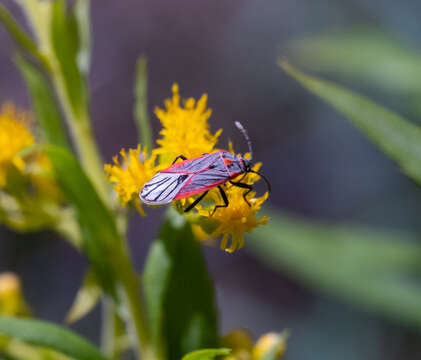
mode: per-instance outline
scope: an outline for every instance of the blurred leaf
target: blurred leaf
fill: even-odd
[[[57,147],[51,145],[44,148],[44,153],[48,156],[51,161],[54,172],[61,187],[71,203],[75,206],[79,223],[82,231],[83,242],[83,246],[86,252],[100,282],[105,292],[115,296],[114,276],[110,263],[116,256],[116,249],[119,249],[120,240],[112,214],[100,199],[94,187],[74,156],[67,150]]]
[[[384,152],[399,163],[409,177],[421,184],[421,128],[398,115],[380,106],[361,96],[335,84],[305,74],[296,69],[286,62],[281,62],[280,65],[283,69],[309,91],[318,96],[344,115]]]
[[[55,0],[53,4],[51,27],[51,41],[60,69],[61,74],[71,106],[74,112],[78,114],[86,110],[87,104],[87,93],[84,80],[78,67],[77,58],[79,51],[78,24],[74,16],[66,13],[66,4],[65,0]]]
[[[76,0],[73,6],[73,13],[77,23],[78,39],[79,39],[78,44],[77,63],[80,70],[82,74],[87,75],[89,71],[90,62],[91,54],[91,40],[90,17],[90,0]]]
[[[277,212],[268,212],[271,219],[269,224],[254,231],[251,235],[254,240],[247,242],[259,257],[276,269],[286,271],[303,283],[319,291],[329,292],[363,308],[401,322],[408,323],[421,327],[421,285],[419,280],[421,271],[421,245],[417,244],[418,237],[397,231],[375,230],[346,226],[335,226],[296,219]]]
[[[54,92],[44,75],[30,63],[20,56],[15,56],[15,64],[18,66],[29,90],[34,111],[36,115],[37,121],[42,129],[47,141],[51,144],[61,146],[69,149],[70,147],[62,122],[61,114],[56,100]]]
[[[25,32],[5,7],[0,3],[0,20],[8,31],[10,35],[19,46],[33,56],[44,65],[48,70],[49,65],[44,57],[40,54],[38,50],[37,45]]]
[[[212,281],[207,271],[200,245],[194,238],[189,224],[171,208],[167,219],[160,233],[159,239],[153,243],[147,259],[143,281],[148,312],[152,329],[152,338],[156,348],[166,348],[168,359],[179,359],[187,352],[202,348],[218,346],[217,323],[217,315]]]
[[[81,319],[87,315],[98,303],[100,299],[102,294],[102,290],[98,284],[95,274],[91,269],[86,274],[83,283],[76,296],[76,298],[66,318],[66,323],[71,324]]]
[[[34,320],[13,318],[0,316],[0,333],[29,343],[35,345],[50,348],[65,355],[81,360],[107,360],[95,346],[83,338],[70,331],[56,325],[45,322]]]
[[[192,352],[186,355],[181,359],[184,360],[212,360],[216,357],[219,356],[229,355],[231,351],[230,349],[225,348],[221,348],[219,349],[204,349]]]
[[[383,32],[370,28],[357,28],[342,32],[330,32],[324,35],[313,36],[292,42],[291,55],[295,62],[313,70],[344,75],[372,85],[374,84],[393,93],[402,94],[403,92],[410,93],[421,91],[421,83],[415,74],[419,74],[421,70],[421,53],[413,49]]]
[[[147,109],[147,61],[145,57],[141,56],[137,59],[136,68],[136,73],[135,96],[135,111],[134,113],[138,132],[139,136],[139,141],[142,146],[147,148],[148,152],[152,151],[153,146],[151,129]]]

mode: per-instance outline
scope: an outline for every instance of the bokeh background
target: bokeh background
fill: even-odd
[[[152,110],[170,95],[171,84],[178,82],[183,97],[198,97],[207,92],[213,113],[210,121],[213,131],[223,127],[222,144],[232,138],[238,151],[245,151],[246,144],[232,123],[238,119],[247,127],[253,142],[256,159],[263,161],[263,171],[271,181],[273,189],[269,205],[307,218],[328,220],[332,223],[357,223],[386,229],[421,230],[419,218],[421,193],[417,187],[401,173],[396,165],[384,155],[340,115],[300,87],[278,67],[277,58],[282,55],[289,59],[292,44],[303,37],[342,31],[361,26],[369,27],[405,43],[413,49],[421,47],[419,18],[421,2],[410,0],[336,0],[283,0],[177,1],[93,0],[92,5],[93,43],[93,59],[90,78],[91,108],[95,131],[104,159],[108,162],[121,148],[136,146],[136,133],[133,120],[133,93],[135,64],[138,56],[143,54],[148,58],[149,92],[148,100],[152,126],[157,138],[160,125]],[[294,275],[276,271],[254,256],[253,251],[246,249],[229,255],[214,247],[206,247],[205,252],[216,286],[223,333],[239,327],[249,329],[255,336],[270,331],[288,328],[292,331],[288,351],[288,359],[343,359],[421,359],[421,346],[418,330],[365,312],[328,294],[297,282]],[[14,271],[22,277],[26,298],[39,317],[57,322],[62,322],[82,279],[88,263],[73,248],[52,233],[18,235],[0,227],[0,271]],[[0,27],[0,102],[10,100],[27,109],[30,105],[25,86],[11,59],[13,44],[5,30]],[[157,233],[162,211],[153,209],[146,219],[134,214],[131,225],[130,239],[137,268],[142,268],[150,241]],[[410,118],[415,118],[417,111],[408,107],[406,99],[376,86],[369,86],[360,80],[327,74],[330,78],[360,92]],[[101,312],[96,310],[73,327],[97,343]],[[22,15],[13,0],[1,0],[23,23]]]

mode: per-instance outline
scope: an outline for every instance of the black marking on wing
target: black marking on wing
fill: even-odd
[[[142,201],[148,204],[165,204],[171,202],[178,193],[184,184],[191,175],[171,173],[165,173],[159,172],[147,183],[143,187],[139,195]]]
[[[150,182],[146,183],[143,188],[141,192],[143,197],[146,197],[153,191],[158,187],[164,184],[170,180],[170,177],[166,177],[161,180],[152,183]],[[148,190],[149,188],[150,190],[150,191],[146,193],[143,192]]]
[[[174,190],[176,188],[182,183],[183,183],[188,176],[189,175],[180,175],[179,177],[175,178],[172,182],[168,184],[167,188],[162,191],[155,199],[155,201],[163,201],[169,197]],[[175,193],[174,197],[176,195]]]

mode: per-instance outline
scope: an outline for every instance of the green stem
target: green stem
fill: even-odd
[[[115,310],[114,306],[110,299],[104,297],[102,300],[102,313],[101,336],[101,351],[110,358],[114,358],[115,354],[115,348],[116,344],[114,320],[115,320],[115,315],[114,317]]]
[[[158,358],[151,344],[147,319],[144,302],[140,295],[140,286],[138,277],[133,268],[131,261],[125,252],[121,252],[120,256],[116,256],[117,263],[115,265],[118,269],[119,280],[123,289],[123,301],[125,302],[130,314],[131,319],[127,319],[129,324],[132,324],[131,334],[137,346],[136,347],[141,356],[142,360],[157,360]]]
[[[109,187],[105,179],[103,167],[103,161],[98,150],[96,142],[94,138],[91,124],[87,109],[85,109],[78,114],[73,111],[69,101],[61,74],[57,71],[53,70],[51,74],[57,93],[65,115],[70,132],[72,140],[79,158],[85,171],[97,189],[102,199],[108,204],[110,203],[109,196]]]
[[[153,146],[152,137],[152,133],[147,110],[147,61],[145,57],[141,56],[137,59],[136,68],[135,98],[134,116],[136,123],[139,135],[139,141],[142,145],[142,147],[146,147],[149,154],[151,151]]]

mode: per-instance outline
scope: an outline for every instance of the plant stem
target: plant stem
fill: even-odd
[[[147,148],[149,155],[153,146],[152,137],[152,133],[147,110],[147,61],[144,56],[140,56],[137,61],[136,66],[135,100],[135,105],[134,116],[138,130],[139,136],[139,141],[142,145],[142,146]]]
[[[72,140],[79,158],[85,171],[97,189],[102,199],[109,205],[109,187],[105,179],[103,168],[103,161],[99,153],[97,145],[94,138],[91,124],[87,109],[84,109],[77,114],[72,110],[65,88],[61,74],[56,70],[52,70],[52,77],[57,93],[65,115],[70,132]]]
[[[115,336],[115,329],[114,325],[115,321],[115,315],[114,317],[115,309],[113,303],[107,297],[103,297],[102,302],[102,308],[101,341],[101,351],[110,358],[114,358],[116,341]]]
[[[115,264],[118,270],[119,279],[123,289],[123,301],[125,302],[131,317],[128,322],[133,325],[132,334],[137,345],[138,352],[141,354],[142,360],[157,360],[158,358],[154,350],[151,345],[147,320],[144,303],[140,295],[140,286],[138,277],[133,268],[131,261],[125,252],[123,250],[120,255],[116,257],[117,263]]]

